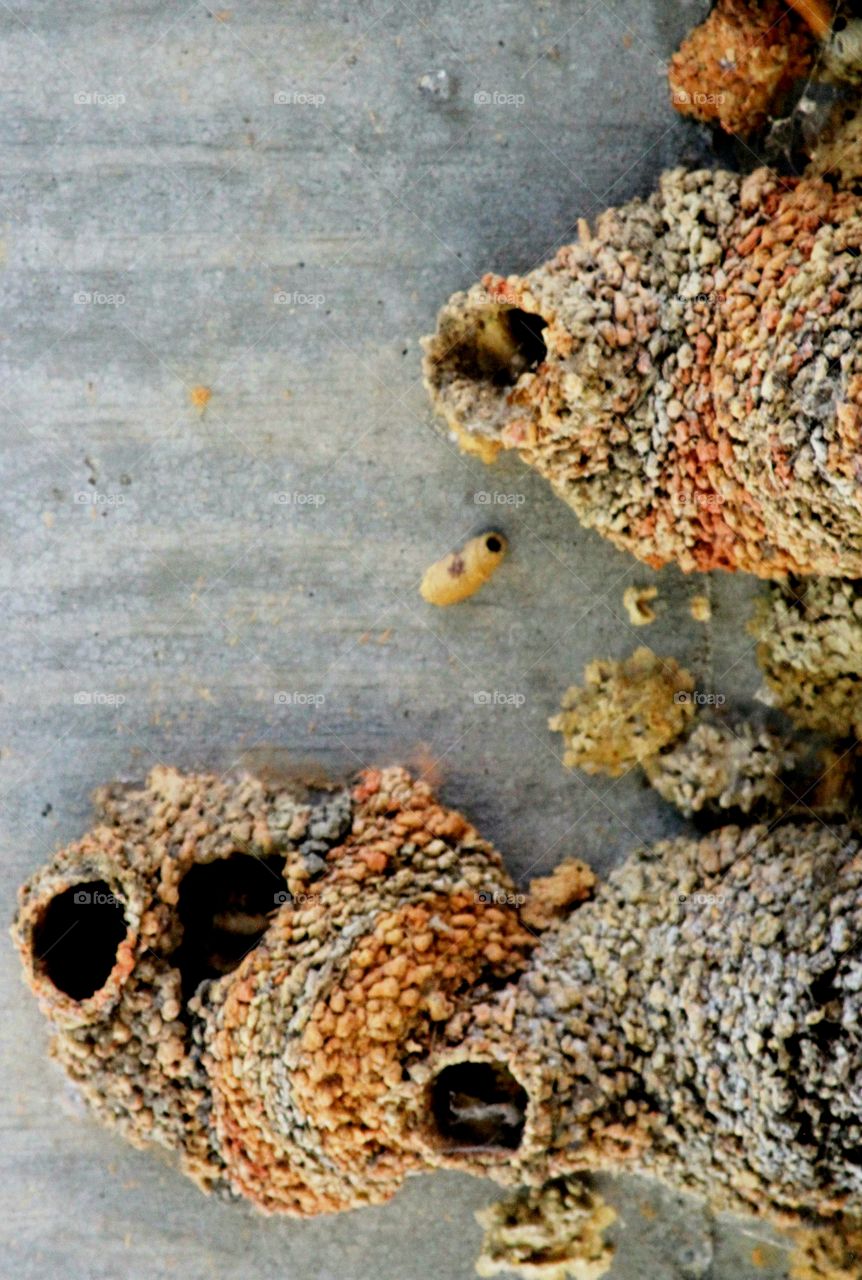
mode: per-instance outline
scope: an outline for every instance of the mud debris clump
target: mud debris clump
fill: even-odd
[[[580,859],[566,858],[556,866],[549,875],[535,878],[530,882],[530,892],[521,908],[521,919],[530,928],[541,930],[548,927],[567,914],[576,905],[592,896],[596,883],[595,873]]]
[[[646,647],[640,647],[625,660],[595,659],[585,667],[583,687],[571,686],[563,696],[561,712],[549,720],[551,730],[562,734],[565,746],[563,764],[570,768],[578,767],[587,773],[618,777],[680,737],[695,711],[691,696],[694,686],[694,677],[673,659],[659,657]]]
[[[651,603],[658,596],[658,590],[655,586],[647,587],[632,585],[623,590],[623,606],[627,614],[631,626],[642,626],[649,625],[655,621],[657,614]]]
[[[761,127],[796,82],[807,76],[813,66],[817,43],[810,25],[782,0],[719,0],[703,23],[691,32],[671,60],[668,77],[672,103],[680,113],[708,123],[716,123],[729,133],[748,134]]]
[[[597,1280],[608,1272],[613,1261],[613,1247],[603,1239],[604,1231],[615,1221],[616,1213],[596,1192],[579,1179],[556,1179],[539,1188],[523,1188],[475,1215],[485,1231],[476,1271],[482,1277],[514,1272],[525,1280]]]
[[[701,720],[681,740],[642,762],[652,788],[687,817],[702,813],[727,816],[728,812],[760,816],[779,807],[785,794],[783,779],[796,763],[796,756],[785,739],[765,729],[758,730],[745,721],[732,726],[725,721]]]
[[[785,796],[784,778],[797,763],[797,755],[786,738],[739,718],[731,722],[717,717],[710,702],[702,706],[694,685],[694,677],[671,658],[662,658],[643,646],[625,660],[596,659],[586,667],[584,687],[573,686],[564,694],[561,712],[549,720],[549,728],[564,735],[564,766],[581,769],[588,774],[618,777],[640,764],[652,788],[685,816],[735,817],[742,815],[763,818],[779,807]]]

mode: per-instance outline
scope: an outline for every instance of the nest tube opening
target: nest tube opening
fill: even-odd
[[[510,301],[493,301],[483,289],[478,300],[467,294],[458,295],[441,316],[436,334],[427,343],[425,365],[426,381],[437,407],[454,430],[497,439],[508,423],[523,416],[523,408],[512,402],[512,391],[524,375],[534,373],[548,357],[545,330],[549,322],[538,312],[526,310]]]
[[[431,1080],[429,1095],[430,1126],[437,1146],[445,1152],[482,1149],[492,1152],[509,1152],[519,1149],[525,1128],[529,1098],[527,1092],[505,1063],[500,1061],[467,1058],[443,1066]]]
[[[547,322],[539,315],[508,304],[487,303],[465,308],[461,318],[461,332],[441,358],[441,367],[448,367],[479,384],[488,384],[499,389],[502,395],[515,384],[523,373],[535,370],[546,357],[547,348],[542,334]]]
[[[203,980],[219,978],[235,970],[246,956],[261,940],[275,911],[290,900],[282,874],[284,858],[276,856],[260,856],[238,850],[225,856],[191,865],[179,885],[178,915],[182,928],[182,939],[171,961],[180,970],[184,1000],[190,1000]]]
[[[128,928],[123,901],[104,879],[91,879],[64,887],[46,902],[34,924],[31,941],[33,970],[43,981],[47,981],[61,994],[78,1003],[92,998],[106,986],[117,962],[120,946],[127,936]]]
[[[517,307],[503,309],[499,318],[510,345],[508,357],[494,378],[504,385],[514,385],[522,373],[535,371],[547,356],[547,346],[543,336],[547,324],[540,315]]]

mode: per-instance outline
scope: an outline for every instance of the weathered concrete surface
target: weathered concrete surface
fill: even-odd
[[[643,641],[691,666],[702,685],[743,705],[758,681],[743,623],[750,582],[714,580],[715,624],[708,630],[689,621],[687,600],[705,584],[648,572],[583,530],[538,479],[509,459],[489,471],[433,431],[419,379],[417,342],[445,297],[487,269],[524,271],[573,235],[576,218],[649,189],[662,166],[707,155],[703,138],[667,107],[662,62],[706,5],[640,0],[548,0],[544,3],[430,0],[261,0],[216,14],[196,3],[11,1],[0,7],[0,221],[4,248],[0,404],[3,426],[0,802],[3,900],[9,916],[17,883],[87,823],[89,790],[110,777],[140,778],[157,761],[227,770],[241,761],[300,770],[312,759],[338,777],[369,763],[404,760],[435,771],[446,801],[465,808],[525,878],[576,852],[604,871],[633,846],[682,825],[634,775],[611,784],[564,773],[545,719],[592,656],[622,656]],[[154,1155],[134,1152],[75,1113],[45,1056],[46,1036],[7,946],[2,949],[2,1257],[16,1280],[219,1277],[459,1280],[470,1274],[480,1235],[471,1214],[495,1193],[492,1185],[448,1176],[418,1180],[391,1207],[308,1224],[273,1222],[209,1202]],[[661,1231],[643,1211],[644,1187],[612,1188],[626,1223],[614,1276],[747,1276],[751,1240],[720,1231],[711,1262],[689,1240],[708,1231],[698,1214],[657,1202]],[[492,584],[465,607],[436,613],[416,593],[424,566],[489,520],[506,529],[513,553]],[[658,580],[663,614],[653,627],[633,633],[620,604],[625,584]],[[477,692],[522,693],[523,706],[477,704]],[[419,79],[444,69],[449,98],[422,92]],[[202,413],[190,400],[197,385],[213,392]]]

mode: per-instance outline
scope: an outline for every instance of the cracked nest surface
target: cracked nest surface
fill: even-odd
[[[549,728],[562,734],[565,746],[563,762],[567,767],[579,767],[589,774],[617,777],[654,755],[681,735],[694,714],[692,675],[670,658],[659,657],[646,647],[640,647],[626,660],[595,659],[585,667],[583,687],[571,686],[562,698],[562,711],[550,719]]]
[[[852,184],[842,187],[844,171],[827,173],[831,154],[844,152],[845,130],[803,178],[783,178],[764,167],[745,177],[723,171],[675,169],[662,175],[655,194],[604,212],[591,229],[582,219],[578,242],[561,248],[554,259],[523,277],[490,275],[443,305],[435,334],[425,340],[424,378],[433,403],[461,444],[488,459],[509,448],[544,476],[584,523],[653,567],[676,562],[684,571],[743,570],[770,579],[793,573],[862,578],[862,494],[859,449],[862,409],[862,204]]]
[[[365,774],[353,790],[339,790],[315,806],[250,777],[227,781],[157,768],[142,790],[107,789],[99,795],[99,825],[65,849],[23,888],[14,933],[27,979],[56,1030],[52,1050],[99,1116],[139,1146],[154,1142],[178,1152],[183,1169],[205,1188],[243,1195],[265,1210],[307,1215],[387,1199],[409,1170],[429,1163],[419,1130],[427,1126],[424,1095],[410,1078],[410,1058],[422,1053],[463,992],[507,979],[521,966],[533,938],[518,922],[512,883],[493,849],[462,816],[438,805],[427,785],[394,768]]]
[[[757,641],[757,661],[764,675],[768,700],[786,711],[798,726],[834,736],[862,735],[862,582],[831,579],[808,579],[773,585],[758,599],[750,628]]]
[[[746,722],[731,726],[723,722],[700,721],[686,737],[642,762],[646,775],[653,789],[686,816],[702,813],[727,815],[729,810],[748,815],[778,808],[784,795],[783,777],[795,764],[796,756],[783,737],[765,730],[758,730]]]

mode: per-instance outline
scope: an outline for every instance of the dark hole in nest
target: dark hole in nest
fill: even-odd
[[[546,326],[541,316],[515,308],[506,312],[505,317],[518,354],[514,364],[517,369],[516,376],[528,369],[535,369],[547,357],[547,348],[542,335]]]
[[[500,387],[513,386],[524,372],[536,369],[547,356],[547,347],[542,336],[546,323],[541,316],[515,308],[490,310],[487,315],[477,317],[475,333],[458,350],[456,358],[463,372],[473,379],[485,379]]]
[[[285,884],[281,874],[284,860],[278,857],[259,858],[249,854],[235,853],[227,857],[193,866],[180,883],[178,913],[182,928],[182,940],[172,959],[180,970],[184,999],[190,998],[204,979],[217,978],[235,969],[244,957],[260,940],[269,924],[269,915],[286,901]]]
[[[431,1108],[438,1133],[446,1145],[461,1147],[487,1147],[514,1150],[519,1146],[523,1132],[528,1099],[525,1091],[503,1064],[480,1062],[462,1062],[443,1069],[432,1083]]]
[[[126,935],[127,927],[122,905],[104,880],[96,880],[72,886],[51,900],[34,931],[33,945],[36,964],[57,989],[77,1001],[90,997],[105,984],[116,961],[118,947]]]

